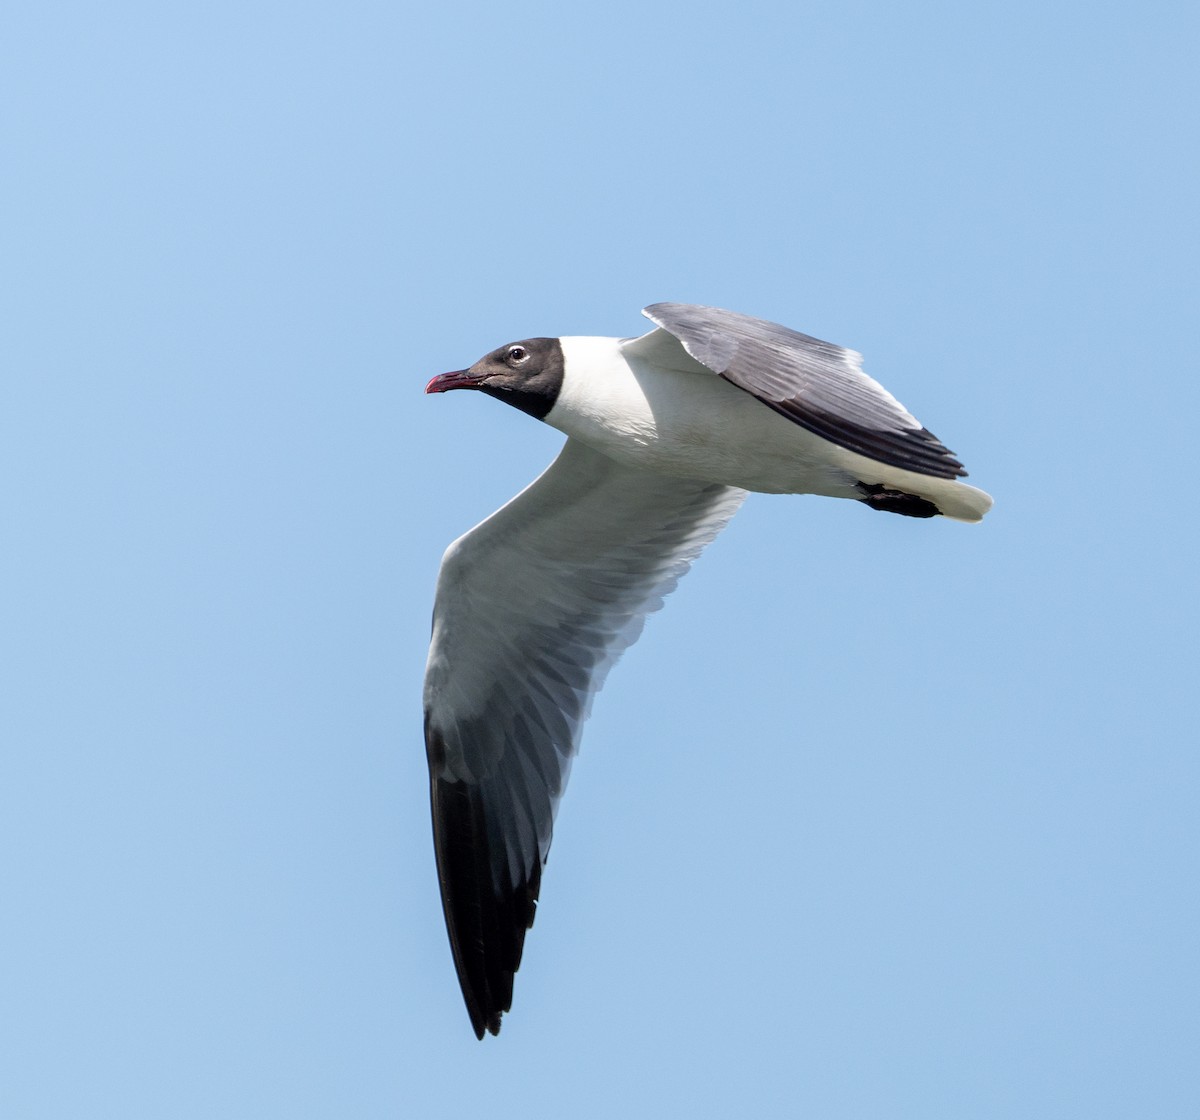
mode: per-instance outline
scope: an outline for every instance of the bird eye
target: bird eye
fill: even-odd
[[[516,345],[509,347],[506,357],[510,364],[517,365],[521,364],[528,360],[529,354],[527,350],[523,346]]]

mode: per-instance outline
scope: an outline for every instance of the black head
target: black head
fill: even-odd
[[[426,393],[438,393],[456,389],[478,389],[539,419],[544,419],[557,400],[562,384],[564,364],[561,344],[559,338],[533,338],[505,345],[488,354],[468,369],[439,375],[431,380],[426,387]]]

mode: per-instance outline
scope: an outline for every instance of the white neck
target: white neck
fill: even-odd
[[[576,336],[560,338],[564,362],[563,382],[556,402],[545,418],[546,423],[603,451],[652,441],[657,427],[643,390],[621,351],[621,338]]]

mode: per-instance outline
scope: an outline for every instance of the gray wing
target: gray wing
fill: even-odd
[[[643,314],[680,343],[691,359],[754,396],[779,413],[817,435],[860,455],[906,470],[946,479],[967,476],[956,457],[893,397],[861,369],[862,355],[773,323],[727,310],[676,303],[656,303],[646,308]],[[630,344],[649,354],[663,349],[652,333]]]
[[[526,930],[532,923],[557,806],[593,695],[619,654],[637,638],[646,614],[657,609],[700,552],[723,528],[745,497],[745,491],[651,474],[618,464],[575,440],[569,440],[554,463],[532,486],[448,548],[439,575],[425,688],[425,723],[436,856],[445,918],[460,983],[476,1035],[498,1031],[501,1013],[509,1009]]]

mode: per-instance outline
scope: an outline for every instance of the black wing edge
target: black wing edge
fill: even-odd
[[[539,859],[521,882],[500,893],[493,885],[492,858],[483,798],[478,785],[436,777],[434,762],[444,756],[444,742],[438,732],[426,726],[426,740],[431,766],[431,803],[436,861],[444,914],[452,953],[466,1007],[477,1038],[482,1040],[485,1032],[499,1033],[501,1015],[511,1009],[514,975],[520,964],[526,932],[533,924],[540,887],[542,865]]]
[[[843,362],[858,357],[852,351],[776,323],[727,310],[699,305],[660,302],[647,306],[643,312],[654,324],[677,338],[697,361],[797,425],[845,449],[890,466],[933,477],[952,480],[968,474],[960,460],[926,428],[878,429],[858,424],[848,418],[817,407],[797,396],[782,398],[771,393],[751,377],[732,368],[736,355],[753,364],[756,350],[765,358],[774,347],[788,346],[816,355],[819,363]],[[687,316],[699,312],[701,321],[687,322]],[[758,337],[748,331],[765,332],[768,338]]]
[[[750,393],[773,410],[811,432],[850,451],[892,466],[933,477],[952,479],[969,476],[964,466],[936,436],[925,428],[896,431],[873,430],[807,405],[795,398],[775,400],[726,374],[721,374],[722,378]]]

